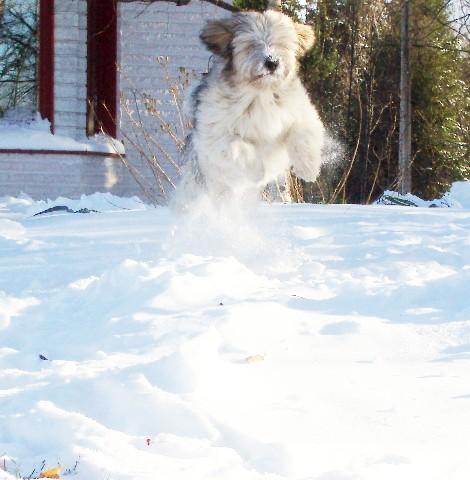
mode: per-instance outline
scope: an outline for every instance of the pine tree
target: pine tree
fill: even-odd
[[[304,62],[304,79],[320,108],[323,119],[344,145],[347,159],[344,165],[320,179],[329,200],[367,203],[389,188],[398,189],[398,140],[400,52],[400,1],[384,2],[346,0],[340,1],[322,0],[317,2],[308,19],[314,24],[317,34],[317,45]],[[465,72],[469,54],[462,51],[461,40],[453,34],[447,2],[443,0],[413,0],[411,13],[412,33],[412,170],[413,192],[425,198],[438,198],[448,189],[452,181],[469,178],[470,161],[469,150],[469,84]],[[332,181],[337,183],[326,187]]]
[[[414,193],[424,198],[432,199],[440,196],[447,191],[454,180],[468,179],[470,174],[469,131],[470,91],[463,77],[463,69],[466,58],[458,38],[449,27],[450,13],[445,7],[448,2],[441,0],[421,0],[415,2],[413,15],[414,19],[414,34],[412,91],[413,109],[413,149],[415,153],[413,161],[413,173]]]

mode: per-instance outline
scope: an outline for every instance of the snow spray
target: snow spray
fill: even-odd
[[[193,189],[194,185],[190,185],[190,195],[185,197],[189,190],[179,191],[175,202],[170,205],[174,213],[174,223],[169,237],[163,248],[170,258],[186,253],[203,256],[220,257],[233,257],[258,272],[267,274],[274,271],[292,269],[293,264],[297,265],[299,261],[293,247],[289,245],[287,228],[272,220],[270,209],[275,206],[262,202],[258,193],[251,188],[241,189],[236,194],[199,189],[196,196]],[[179,187],[188,188],[186,181]]]
[[[170,204],[175,221],[168,239],[163,248],[170,258],[186,253],[205,256],[231,256],[250,266],[265,273],[284,271],[291,271],[302,263],[303,253],[299,248],[295,248],[290,241],[291,234],[287,225],[279,224],[279,215],[272,215],[273,210],[277,208],[280,200],[271,204],[261,201],[260,187],[254,188],[253,182],[231,172],[220,172],[220,175],[232,176],[213,183],[202,180],[197,168],[190,160],[186,168],[175,195]],[[344,150],[339,142],[335,140],[333,135],[326,135],[323,154],[324,164],[335,169],[344,157]],[[226,190],[220,189],[221,184],[230,185],[234,187]],[[230,183],[231,177],[236,178],[235,182]]]

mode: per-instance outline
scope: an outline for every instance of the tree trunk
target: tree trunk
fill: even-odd
[[[411,92],[410,59],[409,55],[410,45],[409,20],[409,4],[410,0],[403,0],[401,8],[401,52],[400,101],[400,117],[399,140],[399,189],[402,194],[411,192],[412,185],[411,184]]]

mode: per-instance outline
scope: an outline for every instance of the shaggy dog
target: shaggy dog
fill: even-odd
[[[208,21],[200,35],[201,40],[214,55],[214,62],[209,72],[191,93],[186,109],[194,128],[187,140],[185,153],[187,165],[182,181],[187,200],[204,190],[217,202],[231,196],[239,200],[248,194],[257,192],[291,168],[296,175],[307,181],[315,180],[320,170],[324,128],[298,76],[299,60],[314,44],[314,35],[311,27],[293,22],[289,17],[273,9],[261,13],[251,12],[233,14],[230,18]]]

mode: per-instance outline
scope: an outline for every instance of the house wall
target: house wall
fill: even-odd
[[[17,195],[24,192],[36,199],[53,198],[59,196],[78,197],[82,194],[93,193],[97,191],[108,191],[120,195],[131,195],[137,193],[136,183],[118,158],[96,154],[67,154],[59,152],[47,153],[18,153],[22,146],[20,137],[19,143],[14,151],[0,153],[0,195]],[[54,93],[54,105],[55,135],[81,140],[86,138],[87,30],[87,0],[55,0],[54,8],[55,12]]]
[[[118,159],[104,156],[62,154],[58,152],[52,155],[39,153],[29,154],[19,153],[0,154],[0,196],[7,195],[16,196],[22,192],[26,193],[34,199],[54,199],[59,196],[65,196],[71,198],[78,198],[83,194],[91,194],[98,191],[109,191],[116,195],[129,196],[135,190],[134,181]]]
[[[197,39],[205,19],[228,14],[223,10],[198,0],[192,0],[189,5],[180,7],[162,1],[149,5],[138,2],[119,4],[119,26],[118,44],[120,71],[118,82],[123,98],[133,98],[133,90],[150,95],[158,101],[165,118],[172,124],[179,125],[178,116],[169,94],[165,71],[157,59],[168,56],[170,70],[174,77],[181,67],[200,73],[207,69],[209,56]],[[37,154],[4,153],[0,153],[0,195],[18,195],[21,191],[35,198],[52,198],[59,195],[73,197],[97,191],[108,191],[121,195],[138,195],[144,198],[142,190],[118,159],[100,155]],[[86,136],[87,28],[87,0],[55,0],[55,134],[79,140]],[[166,200],[159,189],[158,182],[146,165],[134,143],[146,146],[141,133],[137,133],[133,141],[124,140],[128,160],[148,181],[149,188],[154,189],[156,198],[162,203]],[[147,115],[144,120],[147,129],[158,137],[157,141],[176,162],[181,161],[178,151],[167,135],[162,134],[159,122]],[[152,146],[150,153],[155,153],[172,179],[178,175],[176,169]],[[121,134],[130,136],[133,131],[132,123],[124,113],[120,115]],[[177,135],[184,140],[185,132],[178,126]]]

